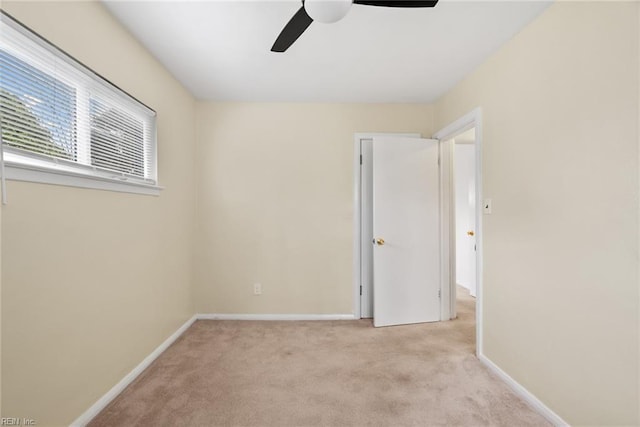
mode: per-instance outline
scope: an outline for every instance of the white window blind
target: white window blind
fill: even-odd
[[[0,24],[0,109],[2,145],[6,165],[35,170],[48,169],[58,173],[142,186],[157,187],[156,146],[156,116],[155,112],[107,81],[2,12]]]

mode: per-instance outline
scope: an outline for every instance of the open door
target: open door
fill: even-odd
[[[456,283],[469,290],[471,296],[476,296],[476,224],[476,212],[475,163],[475,145],[467,143],[459,143],[455,141],[454,148],[454,180],[455,214],[455,246],[456,260],[455,264],[456,274]]]
[[[440,209],[438,152],[438,141],[429,139],[393,137],[393,138],[373,138],[373,250],[374,323],[375,327],[436,321],[440,320]]]

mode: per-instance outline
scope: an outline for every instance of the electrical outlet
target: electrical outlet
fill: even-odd
[[[262,285],[259,283],[255,283],[254,286],[254,295],[261,295],[262,293]]]

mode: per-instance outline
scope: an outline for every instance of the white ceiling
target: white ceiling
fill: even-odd
[[[432,102],[458,82],[544,10],[551,3],[535,1],[468,2],[441,0],[435,8],[403,9],[354,5],[345,19],[333,24],[313,23],[286,53],[270,53],[270,48],[281,30],[301,5],[301,1],[220,1],[105,1],[105,6],[138,39],[199,99],[250,101],[347,102]]]

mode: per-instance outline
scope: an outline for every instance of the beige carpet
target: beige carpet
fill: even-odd
[[[508,426],[549,425],[546,421],[516,396],[475,358],[474,300],[461,291],[458,320],[447,322],[375,329],[369,320],[310,322],[198,321],[129,387],[92,421],[91,426],[364,426],[495,425]]]

